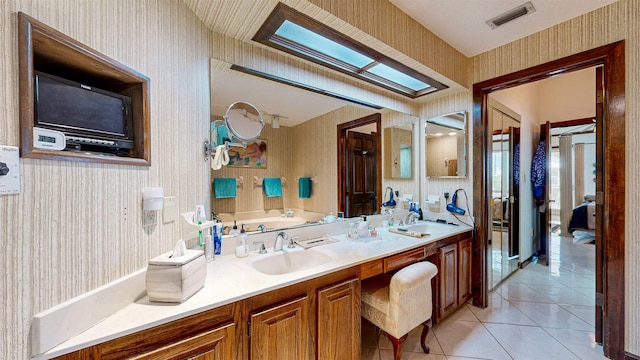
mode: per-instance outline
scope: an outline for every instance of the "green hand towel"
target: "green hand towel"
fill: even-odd
[[[236,178],[214,178],[214,195],[216,199],[225,198],[235,198],[237,193],[236,186]]]
[[[282,183],[280,178],[263,178],[263,189],[266,197],[282,197]]]
[[[311,189],[312,183],[310,178],[308,177],[302,177],[298,179],[299,198],[310,198],[311,194]]]

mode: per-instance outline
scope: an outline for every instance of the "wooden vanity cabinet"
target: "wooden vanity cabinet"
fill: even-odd
[[[468,238],[458,243],[458,255],[459,261],[458,274],[459,278],[458,287],[458,302],[460,306],[471,298],[472,294],[472,238]]]
[[[361,325],[360,281],[356,277],[318,290],[317,333],[318,340],[317,355],[317,360],[332,359],[360,359],[361,355],[360,329]]]
[[[361,359],[361,326],[360,283],[361,279],[396,270],[415,262],[427,260],[435,264],[440,272],[432,280],[434,311],[434,322],[441,320],[466,302],[471,297],[471,276],[472,232],[469,231],[408,249],[404,252],[375,260],[255,296],[87,348],[62,356],[57,359],[252,359]]]
[[[96,360],[125,359],[196,359],[207,360],[236,359],[237,317],[240,312],[240,304],[234,303],[200,313],[146,330],[109,341],[56,358],[67,360],[81,360],[92,359]]]
[[[246,332],[245,350],[250,360],[261,359],[360,359],[361,338],[360,333],[360,281],[357,275],[357,268],[353,267],[253,297],[244,301],[248,328]],[[239,355],[238,358],[248,358]]]
[[[309,300],[308,296],[304,296],[251,314],[250,319],[250,358],[255,360],[262,359],[272,359],[293,360],[310,358],[307,344],[309,339],[308,332]]]
[[[449,315],[465,303],[471,296],[471,269],[472,239],[469,237],[456,242],[443,246],[438,249],[438,265],[439,273],[438,277],[439,281],[438,290],[439,295],[437,299],[437,311],[438,321]]]

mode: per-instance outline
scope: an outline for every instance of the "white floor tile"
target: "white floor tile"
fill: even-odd
[[[471,305],[466,304],[463,306],[454,313],[450,315],[447,319],[449,319],[453,321],[459,320],[464,321],[473,321],[478,322],[480,321],[474,314],[471,309],[471,308],[475,308]]]
[[[458,321],[449,321],[445,320],[434,329],[435,335],[443,350],[445,355],[450,356],[457,356],[499,360],[511,358],[503,348],[481,323],[476,322]]]
[[[401,355],[401,360],[447,360],[447,356],[440,354],[425,354],[422,352],[417,352],[403,351]],[[393,350],[380,349],[380,360],[393,360],[394,358],[393,354]]]
[[[526,301],[535,302],[552,303],[553,301],[549,297],[534,290],[527,284],[511,283],[505,283],[500,288],[500,292],[503,298],[509,301]]]
[[[590,325],[595,329],[595,313],[596,305],[581,306],[583,305],[568,305],[560,305],[566,310],[575,315]]]
[[[542,327],[581,330],[589,331],[593,329],[593,327],[583,320],[556,304],[519,301],[510,302],[538,325]]]
[[[488,330],[506,350],[511,357],[515,360],[561,359],[566,360],[575,359],[579,359],[565,347],[542,329],[540,327],[503,324],[485,324]]]
[[[545,328],[543,329],[575,354],[581,359],[586,360],[601,360],[606,359],[601,346],[595,343],[595,336],[593,331],[584,331],[560,329],[555,329]]]
[[[535,323],[519,310],[515,306],[511,305],[508,301],[501,298],[489,298],[489,307],[483,309],[476,307],[470,306],[470,309],[479,320],[484,323],[501,323],[508,324],[531,325],[535,325]]]
[[[541,294],[550,298],[553,302],[561,305],[565,304],[578,305],[595,305],[595,298],[590,298],[573,288],[565,286],[557,287],[559,286],[531,285],[527,285],[531,288]]]

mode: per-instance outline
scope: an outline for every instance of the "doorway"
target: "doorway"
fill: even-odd
[[[587,243],[595,240],[595,216],[591,216],[588,223],[583,219],[574,219],[574,225],[571,226],[574,210],[584,204],[595,205],[596,183],[596,173],[595,169],[596,155],[596,138],[594,117],[551,123],[550,133],[551,137],[550,147],[551,151],[549,164],[551,180],[549,209],[551,213],[549,226],[551,233],[563,236],[574,237],[574,242]],[[578,228],[580,234],[576,237],[574,228]]]
[[[606,356],[616,359],[624,359],[624,331],[625,327],[624,314],[624,226],[625,222],[624,209],[625,168],[616,164],[624,163],[625,153],[625,78],[624,41],[618,42],[510,74],[478,83],[473,85],[474,137],[474,190],[474,215],[476,219],[476,236],[474,240],[474,268],[481,270],[474,272],[473,281],[474,306],[486,307],[488,302],[487,263],[486,253],[491,225],[489,220],[491,191],[488,185],[488,155],[490,151],[492,130],[487,126],[488,95],[492,92],[543,79],[560,74],[595,66],[602,65],[604,78],[604,96],[599,102],[602,106],[602,116],[596,123],[600,135],[598,139],[603,148],[601,162],[596,163],[596,170],[602,182],[602,193],[596,195],[600,200],[601,213],[607,226],[602,228],[602,235],[596,243],[596,252],[600,254],[602,260],[597,266],[604,270],[601,277],[596,277],[596,305],[604,309],[602,325],[603,349]]]
[[[374,214],[381,207],[382,195],[382,157],[380,152],[382,148],[381,143],[381,114],[377,113],[365,117],[337,125],[338,153],[338,211],[344,214],[346,218],[357,216]],[[357,131],[364,128],[364,131]]]

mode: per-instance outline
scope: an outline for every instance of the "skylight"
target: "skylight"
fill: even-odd
[[[253,40],[339,71],[412,98],[422,96],[448,87],[447,86],[378,52],[355,41],[317,21],[283,4],[279,3],[254,37]]]
[[[309,48],[318,52],[329,56],[358,68],[361,68],[373,62],[374,60],[360,53],[340,44],[292,22],[286,19],[275,33],[275,34],[291,41],[297,44],[304,44]]]

